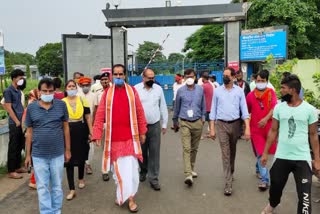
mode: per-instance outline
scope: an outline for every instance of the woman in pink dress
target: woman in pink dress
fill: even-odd
[[[266,142],[267,136],[272,124],[272,120],[273,110],[277,102],[277,98],[275,93],[273,89],[267,87],[269,75],[269,73],[267,70],[263,70],[258,73],[256,81],[256,88],[248,94],[246,98],[248,107],[249,113],[251,113],[250,128],[251,132],[251,140],[255,154],[257,158],[256,169],[257,176],[261,179],[258,188],[262,191],[267,190],[269,185],[269,178],[268,169],[260,165],[260,159],[263,153]],[[269,150],[269,154],[274,154],[276,149],[276,144],[273,144]]]

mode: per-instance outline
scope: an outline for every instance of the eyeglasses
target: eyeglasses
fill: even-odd
[[[124,76],[124,73],[113,73],[113,76]]]
[[[196,76],[185,76],[185,78],[194,78]]]

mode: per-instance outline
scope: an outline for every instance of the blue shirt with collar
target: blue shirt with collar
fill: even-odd
[[[32,156],[40,158],[46,158],[48,159],[57,157],[64,154],[64,133],[63,122],[68,122],[68,113],[66,105],[62,100],[54,99],[51,106],[48,110],[39,105],[39,101],[36,101],[28,105],[25,123],[27,127],[32,127]]]
[[[229,90],[223,85],[215,90],[214,95],[212,102],[211,111],[209,116],[210,120],[217,120],[232,121],[240,118],[240,115],[243,120],[250,118],[249,117],[249,115],[246,100],[245,95],[243,91],[239,86],[235,85]]]
[[[204,94],[203,88],[199,85],[195,84],[193,89],[190,89],[185,85],[178,89],[176,97],[175,104],[173,119],[174,122],[178,122],[178,118],[184,119],[186,120],[193,121],[197,120],[201,118],[205,121],[206,108]],[[193,116],[191,117],[188,116],[188,111],[189,111],[192,110],[193,112]]]
[[[24,108],[21,102],[21,95],[22,95],[20,90],[15,88],[13,85],[10,85],[4,92],[4,97],[5,103],[11,103],[11,106],[13,111],[20,122],[21,122],[23,113],[24,112]],[[10,117],[9,118],[9,123],[10,125],[15,124],[14,120]]]

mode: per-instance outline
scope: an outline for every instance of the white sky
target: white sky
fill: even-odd
[[[101,11],[107,2],[111,3],[120,0],[0,0],[0,30],[3,30],[5,39],[4,43],[5,49],[16,52],[27,52],[33,54],[37,51],[39,47],[48,43],[61,41],[61,34],[74,34],[78,32],[86,34],[109,35],[109,31],[105,24],[106,19]],[[129,29],[128,34],[128,42],[134,46],[129,46],[129,51],[136,50],[143,41],[149,41],[161,43],[167,34],[170,34],[163,51],[165,55],[174,52],[180,52],[184,45],[185,39],[199,28],[199,26],[191,26],[189,27],[142,28],[136,29]],[[121,0],[120,8],[161,7],[165,5],[165,0]],[[180,0],[181,5],[199,5],[229,3],[231,0]],[[178,0],[171,0],[173,6],[177,5]]]

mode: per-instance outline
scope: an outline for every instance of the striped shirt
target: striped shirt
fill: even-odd
[[[54,99],[51,107],[47,110],[39,105],[39,101],[34,102],[28,105],[26,119],[25,123],[27,127],[32,127],[33,130],[32,135],[32,156],[42,158],[46,158],[50,159],[64,154],[64,135],[63,122],[68,122],[68,113],[66,105],[62,100]]]

